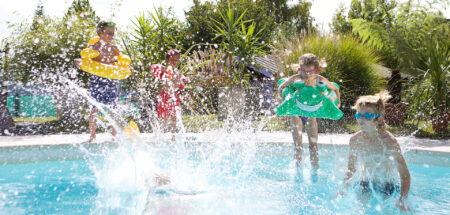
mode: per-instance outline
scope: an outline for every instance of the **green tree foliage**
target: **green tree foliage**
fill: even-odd
[[[348,22],[346,13],[346,9],[344,5],[340,5],[339,7],[334,14],[332,18],[332,22],[330,23],[330,27],[332,31],[332,32],[344,34],[349,34],[352,32],[352,28],[350,23]]]
[[[241,85],[247,82],[248,76],[244,73],[245,66],[245,62],[253,62],[253,58],[264,53],[265,44],[260,42],[259,36],[263,30],[256,31],[256,25],[254,21],[242,19],[246,15],[246,11],[240,14],[230,3],[227,9],[223,11],[219,10],[220,18],[219,20],[212,20],[215,24],[216,38],[220,38],[221,42],[221,48],[225,54],[224,60],[227,68],[228,76],[231,85]],[[236,67],[233,59],[236,57],[238,66]]]
[[[241,14],[245,13],[243,20],[250,20],[255,22],[255,32],[261,32],[260,36],[260,40],[268,44],[279,36],[281,33],[285,35],[297,33],[311,28],[313,19],[310,14],[311,3],[309,1],[301,0],[297,3],[290,6],[288,4],[289,0],[260,0],[256,1],[252,0],[220,0],[216,2],[206,1],[202,3],[198,0],[194,0],[194,5],[186,12],[187,32],[190,41],[188,45],[203,43],[219,43],[214,32],[215,26],[211,20],[221,20],[219,11],[227,10],[228,4],[232,4],[237,14]]]
[[[211,19],[218,19],[219,15],[217,12],[216,5],[208,1],[202,3],[198,0],[193,0],[194,5],[190,9],[190,10],[185,12],[186,18],[186,24],[187,38],[184,38],[191,42],[188,43],[190,44],[186,44],[185,48],[195,44],[208,43],[218,43],[221,41],[215,38],[215,34],[212,28],[213,24]]]
[[[304,31],[314,32],[316,30],[312,24],[314,20],[310,13],[310,11],[312,4],[310,1],[302,0],[298,0],[298,4],[292,6],[289,11],[289,15],[284,21],[280,23],[281,27],[282,36],[289,37],[295,35]],[[276,16],[278,14],[273,14]]]
[[[333,32],[337,33],[346,34],[352,32],[352,28],[349,20],[354,19],[361,19],[372,22],[377,23],[383,26],[389,26],[395,18],[392,15],[398,4],[397,0],[352,0],[349,11],[348,11],[347,15],[345,14],[346,8],[343,4],[338,8],[333,16],[330,26]]]
[[[83,120],[81,113],[83,107],[73,92],[68,86],[66,81],[69,80],[76,82],[79,86],[87,86],[89,75],[77,69],[72,60],[80,57],[79,52],[86,47],[89,38],[95,35],[95,27],[98,20],[88,1],[82,0],[75,0],[62,19],[48,17],[38,11],[43,11],[43,8],[39,5],[32,22],[25,22],[14,25],[12,29],[12,34],[8,39],[11,45],[10,71],[14,80],[26,84],[42,86],[53,91],[56,98],[56,106],[59,112],[60,117],[61,127],[71,128],[70,124],[76,127],[81,127],[77,123]]]
[[[89,0],[74,0],[69,8],[65,14],[64,17],[65,20],[69,19],[72,17],[79,17],[83,18],[87,20],[90,20],[96,23],[100,21],[99,17],[98,17],[93,9],[90,5],[90,4]]]
[[[375,23],[380,28],[390,28],[392,24],[396,18],[395,11],[397,10],[398,2],[397,0],[352,0],[347,15],[345,15],[346,8],[343,4],[337,9],[332,19],[332,23],[330,25],[332,32],[342,34],[349,34],[353,32],[353,28],[350,20],[359,20],[362,22],[368,22]],[[391,49],[387,48],[385,49],[377,49],[378,54],[382,56],[382,60],[386,66],[395,70],[399,63]],[[380,38],[384,36],[381,34]]]
[[[144,13],[139,16],[137,16],[133,22],[133,26],[131,34],[128,36],[123,34],[122,42],[128,53],[132,58],[133,62],[132,63],[136,70],[132,78],[128,80],[131,86],[142,86],[154,80],[152,74],[148,73],[150,65],[160,63],[165,59],[167,51],[171,49],[181,49],[180,40],[183,37],[182,32],[181,24],[174,16],[173,11],[169,9],[165,11],[161,8],[155,8],[153,12],[147,15]]]
[[[86,45],[89,38],[95,35],[95,26],[98,18],[92,19],[86,17],[92,17],[92,12],[88,1],[76,0],[68,10],[63,19],[53,19],[43,15],[35,15],[32,23],[20,23],[12,27],[13,33],[10,39],[12,46],[12,56],[11,69],[14,74],[15,80],[19,80],[23,83],[43,83],[48,82],[52,83],[62,78],[70,78],[74,80],[83,80],[83,84],[87,82],[87,77],[86,73],[69,73],[68,71],[76,68],[72,61],[79,57],[79,53]],[[86,6],[87,15],[79,8],[80,4]],[[42,6],[38,6],[38,11],[42,10]],[[79,3],[84,1],[84,5]]]
[[[394,18],[390,24],[372,22],[360,19],[351,20],[354,31],[360,38],[378,49],[385,50],[393,55],[398,62],[397,67],[401,69],[403,72],[411,74],[416,80],[411,83],[412,90],[408,100],[411,104],[410,109],[411,115],[418,117],[429,116],[430,113],[435,114],[437,109],[442,111],[448,108],[449,103],[448,98],[449,61],[449,49],[450,44],[449,27],[448,21],[439,10],[441,5],[434,2],[430,2],[425,5],[420,5],[419,2],[409,1],[400,5],[400,9],[394,14]]]

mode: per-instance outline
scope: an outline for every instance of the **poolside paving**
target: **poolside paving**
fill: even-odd
[[[187,133],[177,136],[177,138],[181,137],[185,142],[198,143],[211,142],[216,143],[228,141],[237,142],[273,143],[293,143],[291,133],[287,132],[237,132],[229,133],[221,131],[212,131],[203,133]],[[0,136],[0,148],[10,147],[29,146],[54,145],[61,145],[84,144],[89,139],[89,134],[63,134],[59,135],[43,135],[21,136]],[[402,148],[409,150],[413,150],[430,151],[450,153],[450,140],[446,139],[441,140],[416,138],[411,136],[396,137]],[[319,144],[326,144],[347,145],[351,134],[319,134]],[[160,141],[170,141],[170,134],[158,135],[151,133],[143,133],[141,136],[144,142],[153,143]],[[93,144],[111,142],[112,136],[106,133],[97,134],[97,141]],[[307,138],[304,134],[303,142],[306,142]]]

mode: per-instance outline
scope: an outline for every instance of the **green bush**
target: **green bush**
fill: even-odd
[[[353,105],[357,98],[361,95],[373,94],[379,91],[383,83],[381,77],[376,74],[375,65],[379,63],[379,58],[371,48],[363,44],[357,39],[351,36],[342,35],[326,36],[316,34],[314,35],[301,35],[297,38],[281,40],[275,44],[272,51],[274,55],[280,57],[284,65],[284,70],[280,77],[285,77],[297,73],[289,66],[293,64],[298,64],[298,60],[300,56],[306,53],[312,53],[321,58],[325,58],[327,65],[326,70],[320,74],[329,80],[335,82],[340,85],[341,97],[343,108],[347,109]]]

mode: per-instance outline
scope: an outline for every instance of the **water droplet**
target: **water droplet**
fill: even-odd
[[[378,203],[375,207],[375,209],[379,212],[381,212],[381,207]]]

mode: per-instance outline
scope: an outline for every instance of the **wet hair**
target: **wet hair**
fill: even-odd
[[[323,58],[319,60],[319,59],[316,55],[309,53],[305,54],[303,54],[299,59],[299,66],[305,68],[303,67],[308,67],[312,66],[319,71],[321,71],[322,67],[321,65],[325,64],[327,62]]]
[[[166,59],[169,59],[171,56],[176,55],[181,55],[180,51],[176,49],[172,49],[166,52]]]
[[[357,100],[355,104],[352,108],[359,112],[359,110],[363,107],[372,107],[374,110],[375,114],[385,115],[385,104],[391,97],[389,93],[385,90],[382,91],[374,95],[370,95],[360,96]],[[384,122],[382,123],[377,125],[378,128],[385,128],[385,124]]]
[[[98,30],[96,31],[101,31],[99,30],[103,31],[105,27],[114,27],[117,25],[113,22],[111,21],[107,21],[104,20],[100,21],[97,25],[96,29]]]

